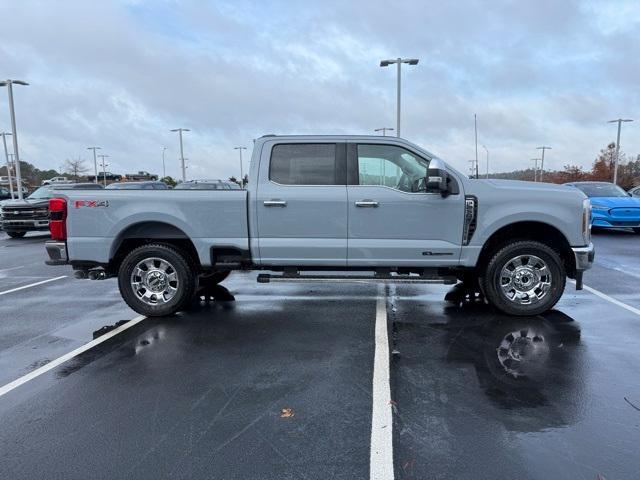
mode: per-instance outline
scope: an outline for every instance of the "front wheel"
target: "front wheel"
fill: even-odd
[[[119,288],[124,301],[137,313],[147,316],[164,316],[173,314],[180,310],[193,296],[196,284],[196,274],[186,256],[172,247],[164,244],[152,244],[136,248],[126,256],[119,268],[118,279]]]
[[[562,261],[557,253],[545,244],[533,241],[521,241],[505,246],[497,251],[489,262],[482,282],[488,301],[502,312],[512,315],[521,316],[537,315],[551,309],[559,300],[564,290],[566,281],[566,272]]]
[[[12,238],[23,238],[26,234],[26,232],[24,231],[6,231],[7,235]]]

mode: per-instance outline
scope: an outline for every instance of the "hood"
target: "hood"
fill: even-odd
[[[640,198],[626,197],[591,197],[590,201],[592,205],[597,205],[612,208],[618,207],[625,208],[633,207],[640,208]]]
[[[49,202],[49,199],[27,199],[19,200],[7,200],[0,202],[0,206],[5,207],[25,207],[34,206],[32,207],[48,206]]]

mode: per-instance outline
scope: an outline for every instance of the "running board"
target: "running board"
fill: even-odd
[[[269,274],[259,274],[257,278],[257,283],[286,282],[303,282],[356,283],[417,283],[440,284],[445,284],[449,285],[456,284],[458,280],[455,276],[432,276],[410,275],[343,275],[339,276],[331,275],[310,275],[288,274],[277,275]]]

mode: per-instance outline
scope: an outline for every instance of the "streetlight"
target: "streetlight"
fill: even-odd
[[[3,139],[4,150],[6,159],[7,167],[7,173],[9,181],[9,185],[11,198],[13,201],[14,197],[13,183],[11,171],[11,163],[9,157],[6,141],[6,137],[7,135],[11,136],[13,134],[6,132],[1,132],[0,135],[2,135]]]
[[[163,178],[166,178],[165,159],[165,151],[167,150],[167,146],[163,146],[162,155],[162,162],[163,174]]]
[[[95,174],[94,183],[98,183],[98,174],[97,165],[96,150],[100,150],[102,148],[100,147],[94,146],[92,147],[87,147],[88,150],[93,150],[94,164],[94,170]]]
[[[374,129],[374,132],[378,132],[382,131],[383,136],[386,136],[386,131],[394,131],[394,128],[387,127],[384,127],[380,128]]]
[[[542,160],[539,158],[534,158],[529,160],[535,162],[534,167],[534,182],[538,182],[537,181],[538,161]]]
[[[243,169],[242,154],[242,150],[246,150],[247,148],[245,147],[239,146],[233,148],[239,151],[240,163],[240,168],[241,172],[240,181],[241,188],[244,189],[244,178]]]
[[[486,152],[486,179],[490,178],[489,177],[489,152],[488,148],[484,145],[482,145]]]
[[[618,118],[620,119],[608,121],[608,123],[618,123],[617,135],[616,148],[616,153],[614,167],[614,174],[613,183],[617,185],[617,173],[619,161],[619,148],[620,144],[621,124],[622,123],[632,122],[632,119],[624,119]]]
[[[18,150],[18,145],[16,124],[14,104],[13,93],[13,84],[26,86],[30,84],[24,81],[7,79],[6,81],[0,81],[0,87],[7,86],[8,90],[9,104],[12,129],[13,144],[15,157],[16,179],[19,200],[23,200],[22,184],[19,155]]]
[[[380,67],[386,67],[392,64],[397,64],[397,119],[396,136],[400,138],[400,129],[401,107],[401,66],[404,62],[409,65],[417,65],[420,59],[403,59],[399,57],[396,59],[382,60],[380,63]]]
[[[101,165],[103,172],[103,184],[106,188],[106,166],[108,166],[108,164],[106,164],[104,159],[109,157],[109,155],[102,154],[97,156],[101,158]]]
[[[183,151],[183,132],[188,132],[191,130],[184,128],[179,128],[175,129],[172,129],[171,132],[179,132],[180,153],[182,173],[182,178],[183,182],[186,181],[186,172],[185,161]]]
[[[539,177],[541,182],[543,181],[544,167],[545,150],[548,150],[553,148],[549,146],[541,146],[536,148],[539,150],[542,150],[541,161],[540,171],[540,175]]]

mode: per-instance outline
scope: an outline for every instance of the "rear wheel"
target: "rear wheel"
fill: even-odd
[[[180,310],[193,296],[196,284],[196,274],[187,257],[176,249],[167,245],[159,244],[152,244],[137,248],[127,255],[120,266],[118,277],[119,288],[122,296],[126,303],[136,312],[146,316],[164,316],[173,314]]]
[[[26,232],[24,231],[6,231],[7,235],[12,238],[23,238],[26,234]]]
[[[504,313],[520,316],[537,315],[551,309],[560,298],[564,290],[566,281],[566,273],[562,262],[558,254],[552,249],[546,245],[535,241],[520,241],[503,247],[496,252],[489,262],[482,282],[488,301]]]

